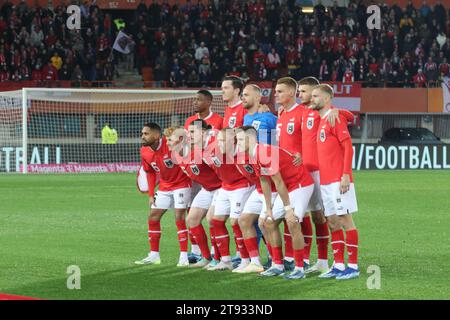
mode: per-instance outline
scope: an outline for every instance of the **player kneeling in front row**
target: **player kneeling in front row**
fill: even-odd
[[[269,240],[272,250],[272,267],[260,274],[264,276],[276,276],[284,274],[284,270],[281,235],[279,229],[279,224],[286,218],[293,240],[295,268],[290,274],[285,276],[286,279],[297,279],[305,277],[303,267],[304,239],[300,225],[313,192],[313,181],[310,175],[303,165],[295,166],[293,162],[293,155],[284,150],[274,146],[262,144],[257,144],[257,131],[252,127],[246,126],[239,129],[237,133],[237,142],[239,150],[248,154],[250,162],[255,171],[260,178],[261,188],[264,194],[266,213],[260,216],[260,227],[268,232]],[[272,192],[270,183],[272,179],[278,193],[272,208]]]
[[[333,90],[329,85],[323,84],[315,87],[312,93],[312,108],[319,111],[321,117],[317,142],[321,190],[325,213],[331,232],[331,241],[334,257],[334,264],[332,269],[318,277],[323,278],[335,278],[339,280],[355,278],[359,276],[358,262],[358,233],[351,214],[357,211],[357,204],[355,190],[352,177],[352,163],[353,151],[351,138],[344,117],[340,114],[340,122],[336,123],[335,127],[331,127],[327,120],[327,116],[331,109],[331,101],[333,97]],[[348,259],[348,267],[345,269],[344,258],[345,245],[347,247]],[[346,239],[344,242],[344,235],[343,228],[346,232]]]
[[[186,210],[190,202],[191,190],[191,181],[172,160],[171,156],[171,152],[168,148],[166,138],[162,136],[160,127],[155,123],[149,123],[144,125],[141,136],[142,142],[141,155],[142,167],[146,173],[148,185],[149,201],[151,209],[148,221],[148,234],[151,250],[147,257],[134,263],[139,264],[161,264],[159,251],[159,247],[161,235],[161,230],[160,221],[164,213],[169,209],[174,208],[180,248],[180,257],[177,266],[183,267],[189,265],[187,252],[188,248],[188,232],[185,221]],[[156,173],[160,176],[158,193],[155,193]]]

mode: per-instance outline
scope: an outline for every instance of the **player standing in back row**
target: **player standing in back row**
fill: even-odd
[[[323,84],[315,87],[312,93],[312,108],[318,110],[321,118],[317,140],[321,190],[323,202],[328,224],[331,230],[331,236],[334,259],[334,266],[326,273],[322,274],[319,278],[334,278],[341,280],[359,277],[358,258],[358,233],[351,214],[357,211],[357,204],[352,175],[352,163],[353,151],[351,139],[344,116],[340,115],[340,120],[333,128],[326,119],[331,110],[331,101],[333,97],[333,90],[329,85]],[[344,251],[347,246],[348,260],[348,267],[345,269],[344,258]],[[346,232],[345,240],[343,228]]]
[[[329,232],[327,222],[323,212],[323,208],[320,190],[320,179],[318,158],[317,151],[317,137],[319,129],[320,116],[318,111],[310,109],[311,100],[313,88],[317,85],[319,85],[319,81],[313,77],[307,77],[299,80],[299,97],[302,103],[306,108],[303,113],[301,127],[302,149],[302,162],[310,173],[314,181],[314,192],[311,200],[310,209],[316,232],[316,239],[318,254],[317,263],[304,271],[307,273],[320,272],[324,272],[328,271],[328,254]],[[339,119],[339,115],[343,115],[348,122],[353,122],[354,116],[350,111],[339,109],[333,109],[327,118],[332,128]],[[305,246],[305,260],[309,263],[312,235],[311,231],[311,238],[305,240],[309,242],[309,246]]]
[[[244,107],[240,97],[244,86],[243,82],[240,78],[233,76],[228,76],[223,79],[221,87],[222,91],[222,95],[223,101],[227,103],[225,110],[223,122],[223,128],[237,128],[243,125],[244,115],[247,114],[247,110]]]

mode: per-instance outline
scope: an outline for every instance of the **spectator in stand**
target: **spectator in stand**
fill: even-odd
[[[71,73],[67,64],[64,64],[60,70],[58,72],[58,79],[64,81],[72,80],[71,79]]]
[[[72,74],[71,79],[74,83],[79,85],[80,83],[84,78],[83,73],[79,64],[77,64],[74,69]]]
[[[439,73],[438,68],[436,63],[434,62],[432,57],[429,57],[427,62],[425,63],[424,68],[425,70],[424,74],[427,81],[429,82],[429,86],[436,86],[436,81],[437,81],[439,77]]]
[[[9,81],[10,79],[10,74],[7,67],[5,66],[3,66],[0,72],[0,82],[2,82]]]
[[[436,73],[428,77],[426,65],[430,56],[437,67],[437,74],[442,73],[440,67],[444,60],[450,58],[450,22],[448,9],[441,0],[437,0],[435,6],[425,2],[417,9],[411,1],[404,10],[395,5],[381,7],[382,15],[381,30],[366,30],[366,4],[351,2],[347,8],[335,6],[325,8],[319,4],[314,9],[316,13],[295,15],[300,9],[296,1],[278,1],[266,6],[263,1],[212,1],[207,6],[200,2],[189,2],[182,6],[165,1],[161,4],[154,0],[146,10],[145,1],[141,0],[135,15],[124,22],[133,39],[139,44],[135,59],[139,68],[147,64],[154,69],[156,65],[160,64],[162,81],[169,81],[170,70],[169,62],[178,57],[180,70],[175,73],[177,87],[184,84],[194,69],[202,82],[205,78],[217,83],[226,73],[233,70],[242,75],[246,72],[253,81],[265,75],[260,63],[265,63],[270,72],[265,78],[270,80],[274,76],[294,75],[298,78],[304,75],[340,81],[347,67],[353,69],[355,81],[365,81],[371,68],[371,81],[389,81],[393,76],[393,71],[397,71],[397,77],[411,83],[418,67],[422,68],[427,78],[436,79]],[[114,67],[118,62],[110,53],[116,30],[110,15],[89,2],[83,2],[81,19],[83,27],[81,31],[71,31],[66,28],[66,5],[62,4],[53,9],[42,7],[29,7],[23,2],[14,7],[9,0],[1,4],[0,27],[0,66],[12,67],[11,72],[23,65],[34,71],[38,58],[46,62],[51,58],[47,53],[56,51],[71,71],[78,63],[86,79],[98,78],[97,62],[103,67],[108,62],[111,69],[105,73],[115,74]],[[277,60],[267,58],[274,48],[279,57],[276,67],[269,63]],[[206,66],[201,67],[204,55],[208,56],[210,73],[202,71]],[[327,65],[328,76],[324,72],[322,65]],[[140,52],[143,39],[145,45]]]
[[[447,61],[447,58],[444,57],[442,62],[439,66],[439,71],[440,75],[445,77],[446,76],[450,76],[450,66]]]
[[[270,73],[271,74],[280,67],[281,62],[279,54],[277,53],[275,48],[272,48],[270,52],[268,54],[266,60],[266,66],[268,70]]]
[[[415,87],[422,88],[426,86],[426,78],[424,74],[423,73],[422,68],[421,70],[419,67],[418,72],[415,76],[414,74],[413,80]]]
[[[59,55],[57,51],[55,51],[51,59],[51,62],[52,64],[58,72],[61,68],[63,63],[62,59]]]
[[[43,47],[44,45],[43,41],[44,39],[44,34],[38,25],[37,25],[32,29],[30,37],[30,44],[35,47]]]
[[[342,81],[344,83],[353,83],[354,81],[354,75],[351,69],[349,68],[347,68],[344,74]]]
[[[54,81],[58,80],[58,72],[56,68],[53,65],[51,61],[48,61],[47,65],[43,68],[43,80],[50,81]]]
[[[204,42],[201,42],[199,47],[196,49],[195,54],[195,59],[199,62],[205,57],[209,57],[209,49],[206,47]]]

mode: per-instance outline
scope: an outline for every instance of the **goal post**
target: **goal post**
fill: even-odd
[[[184,125],[185,120],[194,113],[194,100],[198,90],[106,89],[39,88],[25,88],[18,91],[0,92],[0,172],[43,173],[118,172],[135,172],[139,164],[140,133],[144,122],[156,122],[163,128],[176,125]],[[210,90],[213,95],[212,111],[223,115],[225,106],[219,90]],[[106,133],[116,131],[118,139],[113,141],[102,138],[102,131],[107,123]]]

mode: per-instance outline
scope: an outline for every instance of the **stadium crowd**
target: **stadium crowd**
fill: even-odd
[[[128,19],[125,30],[135,41],[135,66],[140,73],[144,66],[152,67],[154,80],[172,87],[214,85],[225,75],[236,75],[246,80],[269,81],[288,75],[298,79],[305,76],[315,76],[322,81],[362,81],[365,86],[420,87],[437,85],[443,76],[449,75],[450,43],[450,10],[439,1],[433,6],[424,1],[419,9],[411,3],[405,8],[381,5],[381,30],[367,30],[366,6],[359,1],[352,2],[348,8],[315,6],[313,14],[303,14],[294,0],[280,1],[259,0],[222,2],[211,0],[208,5],[191,1],[181,5],[155,0],[148,6],[141,0],[132,19]],[[36,6],[30,8],[23,2],[14,7],[8,0],[1,6],[0,25],[0,81],[29,79],[110,81],[114,76],[114,69],[119,57],[111,49],[117,33],[117,28],[110,15],[86,1],[81,5],[82,23],[81,32],[66,29],[66,8],[60,5],[53,10]]]

